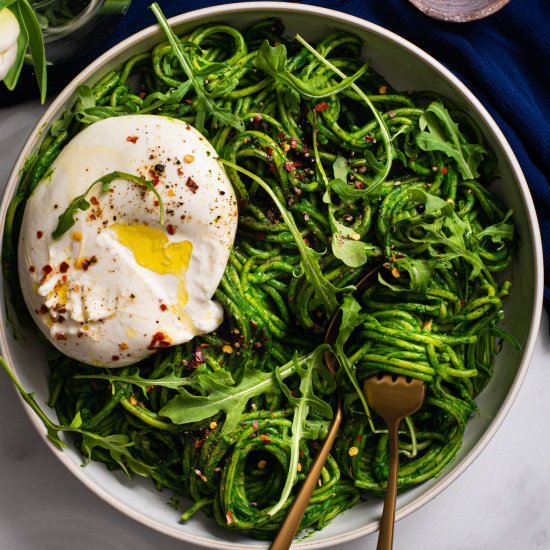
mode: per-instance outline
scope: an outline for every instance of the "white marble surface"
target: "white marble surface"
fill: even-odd
[[[435,499],[413,514],[397,523],[395,538],[395,550],[521,550],[550,549],[550,400],[550,336],[548,317],[544,314],[535,352],[528,374],[514,406],[496,435],[472,466],[454,483]],[[98,498],[71,475],[41,440],[27,417],[6,376],[0,371],[0,550],[103,550],[183,550],[194,546],[173,540],[129,519]],[[29,102],[17,107],[0,109],[0,184],[3,188],[19,152],[45,107]],[[376,534],[342,546],[338,550],[375,550]]]

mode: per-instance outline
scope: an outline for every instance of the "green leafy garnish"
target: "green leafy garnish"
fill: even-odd
[[[205,90],[203,83],[196,75],[189,60],[188,56],[179,39],[173,31],[157,3],[153,3],[150,7],[170,44],[174,53],[197,95],[197,103],[196,107],[197,111],[195,126],[199,132],[205,133],[205,127],[204,125],[207,115],[212,115],[221,125],[230,126],[240,131],[244,131],[244,125],[241,119],[229,110],[218,106],[214,100],[212,95]]]
[[[93,447],[100,447],[108,451],[111,457],[130,478],[131,472],[150,478],[153,472],[153,467],[134,457],[129,449],[134,443],[127,434],[112,434],[104,437],[98,434],[81,429],[82,421],[79,411],[75,416],[70,425],[66,426],[54,423],[40,407],[33,393],[26,392],[21,383],[4,359],[0,356],[0,364],[13,382],[23,399],[37,415],[43,423],[46,429],[48,438],[60,449],[68,446],[60,439],[59,432],[70,432],[82,435],[82,449],[91,460]]]
[[[357,379],[354,365],[347,356],[344,350],[344,346],[353,332],[362,322],[359,314],[361,307],[355,298],[351,295],[346,295],[340,308],[342,315],[338,336],[334,345],[335,354],[341,366],[354,388],[362,404],[371,428],[373,432],[375,431],[366,399],[360,387]]]
[[[276,380],[274,373],[268,373],[255,370],[250,364],[246,365],[242,379],[237,385],[231,385],[213,374],[206,374],[198,378],[200,388],[204,395],[193,395],[183,388],[180,388],[180,394],[171,399],[158,413],[169,419],[175,424],[186,424],[205,420],[223,412],[226,416],[221,432],[223,434],[229,434],[235,430],[246,405],[252,397],[272,392],[277,385],[278,379],[282,380],[312,360],[313,353],[303,357],[293,359],[277,369],[277,376]]]
[[[464,178],[473,179],[480,176],[477,169],[487,151],[482,145],[469,143],[459,129],[457,124],[453,121],[447,109],[438,101],[433,101],[426,109],[419,120],[420,131],[415,137],[415,142],[423,151],[441,151],[456,161],[458,169]]]
[[[314,289],[314,293],[315,301],[323,305],[327,314],[330,315],[335,311],[338,305],[336,294],[340,292],[353,289],[353,287],[348,287],[341,289],[336,287],[326,279],[322,273],[318,260],[322,255],[306,245],[293,218],[291,213],[287,210],[267,183],[251,172],[239,166],[219,157],[218,161],[232,169],[242,173],[249,177],[264,189],[268,193],[280,212],[282,217],[293,237],[300,253],[301,259],[300,265],[305,276]]]
[[[75,216],[78,210],[85,211],[89,209],[90,205],[86,198],[88,194],[94,186],[100,183],[104,192],[109,191],[111,182],[118,179],[128,180],[153,192],[159,202],[160,214],[160,224],[164,226],[164,205],[161,197],[151,181],[146,180],[138,176],[123,172],[117,171],[113,171],[95,180],[83,194],[76,197],[62,214],[58,218],[58,223],[55,229],[52,233],[53,239],[58,239],[72,227],[75,223]]]
[[[320,379],[325,385],[325,391],[329,394],[335,390],[336,384],[334,379],[323,362],[323,355],[330,347],[325,344],[318,347],[302,361],[293,360],[296,374],[300,376],[299,397],[295,397],[284,381],[279,367],[275,372],[278,383],[289,403],[293,407],[294,411],[291,436],[285,435],[284,439],[290,448],[290,459],[287,478],[279,500],[268,512],[268,516],[274,516],[284,505],[290,495],[297,478],[300,453],[300,442],[306,439],[315,439],[319,437],[318,430],[311,431],[308,425],[308,418],[310,414],[314,419],[327,421],[332,419],[333,413],[331,406],[315,394],[315,387]]]
[[[320,99],[338,93],[347,88],[356,80],[362,76],[368,68],[368,64],[364,64],[355,74],[349,77],[345,78],[338,84],[331,86],[322,87],[325,82],[324,79],[314,78],[308,81],[304,81],[295,76],[286,68],[287,56],[287,52],[286,48],[282,43],[272,47],[266,39],[262,44],[253,62],[254,66],[275,78],[280,83],[285,85],[301,94],[304,97],[310,99]]]

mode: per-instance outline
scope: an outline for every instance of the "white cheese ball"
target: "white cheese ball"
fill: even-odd
[[[182,121],[154,115],[131,115],[105,119],[86,128],[68,143],[54,162],[50,172],[36,188],[27,203],[20,233],[18,266],[21,286],[26,303],[39,328],[58,349],[74,359],[96,366],[124,366],[143,359],[161,347],[185,343],[197,335],[214,331],[223,320],[223,309],[212,297],[223,275],[237,227],[237,202],[230,182],[213,148],[197,130]],[[106,191],[99,182],[85,196],[91,207],[75,212],[75,224],[58,239],[52,238],[60,216],[78,195],[83,195],[95,180],[114,171],[125,172],[151,181],[160,195],[165,211],[165,225],[160,224],[161,204],[152,191],[124,178],[114,180]]]

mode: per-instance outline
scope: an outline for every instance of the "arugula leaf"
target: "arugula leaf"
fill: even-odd
[[[164,225],[164,205],[161,196],[154,186],[153,183],[140,177],[127,173],[118,171],[114,171],[95,180],[83,194],[78,196],[71,202],[67,208],[58,218],[58,223],[52,234],[53,239],[58,239],[76,223],[74,217],[78,210],[84,211],[89,209],[90,203],[86,200],[86,196],[96,184],[102,183],[102,191],[109,191],[111,181],[122,179],[130,181],[138,185],[145,187],[153,193],[159,202],[160,214],[160,224]]]
[[[293,218],[291,213],[286,209],[266,182],[251,172],[231,162],[218,157],[218,161],[230,168],[248,176],[259,185],[268,193],[280,212],[295,241],[301,256],[301,261],[300,265],[305,276],[314,289],[314,297],[317,302],[323,305],[327,314],[330,315],[337,309],[338,304],[336,293],[353,289],[355,287],[346,287],[341,289],[336,287],[324,277],[319,265],[318,260],[322,255],[306,245]]]
[[[279,82],[295,90],[307,99],[320,99],[338,93],[347,88],[356,80],[365,73],[368,68],[368,64],[363,65],[355,74],[342,80],[339,84],[323,87],[324,81],[317,78],[307,81],[301,80],[286,69],[287,55],[286,47],[282,44],[275,46],[271,46],[267,39],[262,43],[253,62],[254,66],[275,78]]]
[[[504,245],[503,240],[512,240],[514,236],[514,225],[505,223],[512,215],[513,211],[509,210],[502,221],[496,224],[487,227],[482,231],[476,234],[477,239],[481,239],[485,237],[490,237],[493,243]]]
[[[173,31],[157,3],[153,3],[150,7],[154,14],[159,24],[172,48],[173,53],[178,60],[182,69],[188,78],[197,95],[197,113],[195,125],[199,132],[205,133],[205,129],[204,125],[207,114],[211,114],[221,125],[230,126],[240,131],[244,130],[244,124],[240,118],[228,109],[219,107],[213,99],[212,95],[208,93],[204,87],[203,83],[195,74],[187,54],[182,45],[179,39]]]
[[[132,477],[129,469],[136,474],[146,477],[150,477],[154,471],[153,467],[136,458],[130,453],[129,448],[135,445],[127,434],[113,434],[104,437],[94,433],[76,430],[83,435],[81,445],[82,450],[90,461],[92,457],[92,452],[95,447],[99,447],[108,451],[112,459],[118,464],[128,477]]]
[[[205,394],[199,396],[191,394],[184,389],[180,389],[181,394],[173,398],[159,411],[159,415],[169,418],[174,424],[185,424],[205,420],[218,414],[224,412],[226,416],[221,432],[226,435],[232,433],[237,426],[247,402],[253,397],[267,393],[272,392],[277,383],[274,373],[261,372],[254,369],[247,362],[241,381],[236,385],[229,385],[211,375],[205,375],[200,378],[200,385]],[[278,376],[283,379],[295,372],[297,365],[301,366],[311,360],[312,354],[289,361],[278,369]]]
[[[176,375],[174,369],[164,376],[160,378],[142,378],[138,369],[134,374],[121,375],[103,374],[77,375],[73,378],[80,379],[101,379],[109,381],[111,383],[119,382],[136,386],[142,390],[145,397],[148,389],[152,386],[177,390],[182,387],[189,386],[199,390],[202,386],[199,378],[206,375],[199,366],[191,376],[182,378]],[[230,373],[223,369],[212,373],[206,374],[219,382],[226,385],[233,385],[234,382]]]
[[[346,295],[340,308],[342,312],[342,317],[338,334],[336,341],[334,345],[335,354],[340,364],[354,388],[361,402],[366,413],[371,430],[375,431],[366,399],[358,383],[355,371],[355,367],[345,353],[344,346],[356,327],[358,327],[362,322],[359,314],[361,307],[355,298],[351,295]]]
[[[46,429],[48,438],[60,449],[68,446],[59,438],[59,432],[70,432],[82,435],[82,448],[90,460],[93,447],[98,446],[107,450],[113,459],[130,478],[131,474],[128,468],[139,475],[150,477],[153,471],[152,467],[135,458],[129,451],[129,447],[135,445],[126,434],[114,434],[106,437],[80,429],[82,421],[79,411],[69,426],[60,425],[53,422],[40,407],[33,393],[26,392],[21,383],[4,359],[0,355],[0,364],[13,382],[23,399],[37,415],[43,423]]]
[[[435,267],[433,260],[424,260],[420,258],[413,258],[402,254],[400,257],[396,257],[393,261],[400,271],[405,271],[409,274],[410,281],[409,285],[411,290],[421,292],[425,292],[431,281]]]
[[[318,421],[321,419],[327,421],[332,419],[333,413],[331,406],[314,393],[316,377],[320,377],[327,383],[332,392],[336,387],[336,382],[323,362],[323,354],[331,347],[326,344],[321,344],[311,354],[307,356],[307,360],[300,363],[294,358],[295,373],[300,376],[299,397],[293,396],[290,390],[283,380],[279,367],[275,372],[277,381],[288,401],[294,409],[291,438],[285,435],[284,439],[290,448],[290,460],[287,477],[278,502],[267,512],[270,517],[274,516],[284,505],[289,497],[298,475],[298,466],[300,455],[300,442],[318,435],[318,431],[311,431],[307,421],[310,414]]]
[[[447,109],[438,101],[433,101],[426,109],[419,120],[420,130],[426,130],[415,135],[415,142],[423,151],[441,151],[456,161],[458,170],[465,179],[473,179],[480,176],[477,169],[487,151],[482,145],[468,143],[456,124],[452,119]]]

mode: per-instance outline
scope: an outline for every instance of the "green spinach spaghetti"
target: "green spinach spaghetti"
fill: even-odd
[[[22,394],[44,422],[51,439],[62,447],[59,431],[70,432],[83,455],[112,469],[151,478],[157,487],[193,501],[181,514],[184,522],[201,510],[222,526],[268,540],[279,527],[328,429],[338,386],[344,401],[345,420],[301,524],[301,529],[322,529],[329,521],[367,495],[384,495],[388,464],[387,434],[382,421],[370,412],[360,389],[364,379],[382,370],[426,381],[426,398],[423,407],[403,424],[400,434],[399,489],[408,488],[441,474],[458,452],[468,420],[477,411],[475,399],[490,379],[500,339],[515,340],[497,327],[511,284],[496,277],[512,263],[515,243],[511,214],[488,188],[494,178],[492,154],[475,124],[449,101],[429,92],[401,93],[361,59],[363,42],[352,34],[336,31],[311,46],[300,37],[288,39],[279,20],[266,18],[241,31],[222,23],[207,23],[177,39],[156,6],[152,7],[169,41],[133,57],[91,87],[79,86],[73,106],[51,126],[39,149],[26,163],[17,195],[10,206],[4,242],[4,273],[17,303],[21,304],[16,255],[21,217],[27,199],[44,178],[63,147],[88,126],[106,118],[135,114],[153,114],[181,120],[197,128],[213,145],[238,197],[238,233],[216,296],[226,315],[217,331],[194,338],[185,344],[163,348],[140,362],[116,370],[93,367],[69,358],[50,346],[50,402],[60,423],[53,423],[15,380]],[[340,308],[343,326],[332,350],[342,366],[335,381],[323,364],[324,335],[329,319]],[[357,297],[353,284],[372,267],[379,266],[378,281]]]

